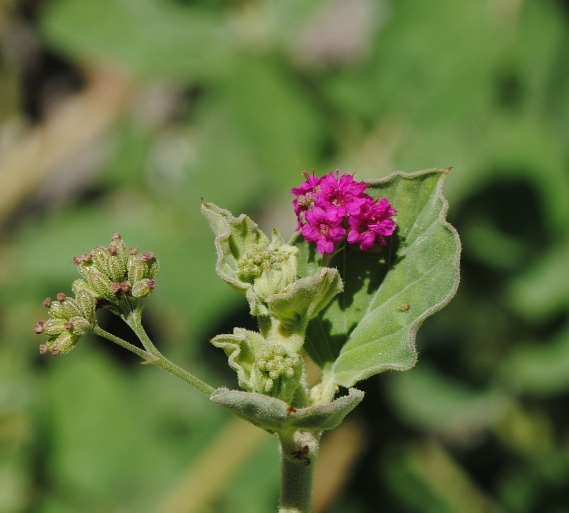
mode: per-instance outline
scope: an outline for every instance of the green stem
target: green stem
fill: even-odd
[[[130,326],[137,336],[148,353],[158,358],[161,354],[151,341],[142,324],[141,313],[140,309],[133,309],[124,319],[126,323]]]
[[[144,350],[139,348],[120,338],[104,330],[97,325],[96,325],[93,331],[93,333],[113,342],[137,355],[146,361],[151,362],[153,358],[149,353]]]
[[[339,246],[335,248],[335,250],[331,253],[326,253],[322,255],[319,265],[321,267],[327,267],[329,266],[332,259],[345,248],[345,241],[342,241]]]
[[[215,389],[206,383],[170,361],[160,354],[158,357],[150,362],[166,370],[172,374],[180,378],[209,397],[212,395]]]
[[[279,513],[310,513],[312,506],[312,494],[314,474],[314,469],[319,449],[320,434],[303,431],[295,431],[286,433],[279,433],[279,437],[281,453],[281,491],[279,509]]]
[[[104,330],[96,325],[93,332],[98,335],[109,340],[134,353],[143,359],[145,363],[157,365],[183,380],[205,394],[209,397],[215,390],[214,388],[175,364],[167,359],[157,350],[148,337],[141,324],[138,324],[137,329],[133,329],[145,346],[146,350],[141,349],[118,337]],[[143,332],[145,340],[140,337]],[[152,353],[147,349],[152,348]],[[147,347],[148,341],[150,343]]]

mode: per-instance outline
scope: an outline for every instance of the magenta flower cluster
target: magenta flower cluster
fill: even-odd
[[[386,245],[385,237],[391,236],[397,227],[391,217],[397,213],[386,198],[373,198],[364,192],[370,184],[356,181],[351,174],[339,174],[339,169],[322,177],[317,177],[304,172],[306,180],[290,191],[296,198],[292,201],[298,221],[297,228],[308,242],[316,243],[316,249],[320,254],[332,253],[344,239],[350,244],[358,244],[361,250],[368,250],[378,245]]]

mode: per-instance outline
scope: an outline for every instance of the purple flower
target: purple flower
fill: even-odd
[[[342,225],[343,221],[343,217],[338,209],[332,208],[325,210],[319,207],[315,207],[305,214],[306,223],[302,226],[301,233],[308,242],[315,242],[317,246],[317,251],[322,254],[327,253],[333,253],[335,246],[335,242],[339,242],[345,237],[346,231]]]
[[[385,237],[392,235],[396,228],[396,223],[390,218],[397,213],[387,199],[374,200],[370,197],[368,201],[362,205],[359,214],[349,217],[348,221],[350,228],[347,239],[348,243],[353,244],[359,244],[361,250],[367,250],[372,248],[377,243],[380,245],[386,245]]]
[[[385,237],[392,235],[397,225],[391,218],[396,212],[387,199],[374,199],[365,192],[369,184],[354,180],[353,175],[347,174],[340,175],[339,169],[320,178],[303,171],[306,180],[290,191],[296,198],[292,201],[298,221],[297,227],[308,242],[314,242],[319,253],[333,253],[336,247],[345,240],[350,244],[358,244],[361,250],[372,249],[376,244],[386,245]]]
[[[303,173],[307,181],[301,183],[299,187],[291,189],[291,193],[297,197],[292,201],[295,213],[298,219],[297,231],[301,229],[304,222],[304,213],[313,206],[320,191],[320,184],[321,178],[317,177],[314,174],[310,175],[305,170]]]
[[[339,171],[337,170],[321,178],[320,183],[320,192],[316,199],[315,205],[325,209],[333,206],[339,208],[343,216],[347,215],[352,210],[365,202],[365,198],[369,196],[363,192],[370,185],[363,182],[358,182],[354,180],[352,175],[344,174],[338,178]]]

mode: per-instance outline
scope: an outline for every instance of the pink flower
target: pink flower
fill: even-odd
[[[368,250],[377,245],[386,245],[385,237],[392,235],[396,228],[396,224],[391,218],[396,212],[387,199],[374,199],[365,192],[369,184],[354,180],[353,175],[347,174],[339,175],[339,169],[319,178],[304,171],[306,181],[290,191],[296,198],[292,201],[298,221],[297,227],[308,242],[315,242],[318,253],[333,253],[335,249],[344,239],[350,244],[358,244],[361,250]]]
[[[295,213],[297,215],[298,221],[297,230],[301,229],[304,222],[304,213],[313,206],[320,191],[320,184],[321,178],[315,176],[314,173],[310,176],[305,170],[303,173],[307,181],[301,183],[299,187],[291,189],[291,193],[297,197],[292,201]]]
[[[322,254],[327,253],[333,253],[335,246],[335,242],[339,242],[345,237],[346,231],[342,225],[343,221],[343,217],[338,209],[332,208],[325,210],[319,207],[315,207],[305,214],[306,222],[302,227],[301,233],[308,242],[315,242],[317,246],[317,251]]]
[[[325,209],[334,206],[339,208],[343,216],[349,214],[348,210],[356,208],[365,201],[365,197],[369,197],[364,192],[369,185],[363,182],[358,182],[354,180],[352,175],[344,174],[338,178],[339,171],[337,170],[321,178],[320,183],[320,194],[318,194],[315,205]]]
[[[361,250],[367,250],[372,248],[377,243],[380,245],[386,245],[385,237],[392,235],[396,228],[396,223],[390,218],[397,213],[387,199],[373,200],[370,196],[370,200],[363,205],[358,215],[351,216],[348,220],[350,228],[347,239],[348,243],[353,244],[359,244]]]

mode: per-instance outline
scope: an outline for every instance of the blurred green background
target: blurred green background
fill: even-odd
[[[215,386],[236,386],[223,355],[207,343],[214,334],[252,325],[245,302],[215,276],[212,236],[199,211],[200,196],[236,213],[246,212],[268,230],[277,226],[287,239],[296,227],[288,190],[300,182],[302,170],[355,172],[358,179],[384,177],[394,171],[453,166],[446,184],[450,221],[458,228],[464,245],[462,283],[452,304],[425,323],[418,336],[419,363],[411,372],[383,374],[360,384],[367,394],[364,402],[337,431],[325,435],[316,486],[315,512],[346,513],[568,513],[569,501],[569,3],[565,0],[249,0],[2,0],[0,14],[0,513],[262,513],[276,510],[279,476],[277,446],[270,436],[230,417],[182,382],[93,337],[64,358],[40,357],[33,325],[47,314],[40,301],[69,288],[77,273],[70,257],[109,242],[112,231],[119,231],[128,245],[154,251],[162,264],[158,285],[146,312],[147,328],[164,354]],[[128,339],[128,331],[109,317],[101,323]]]

